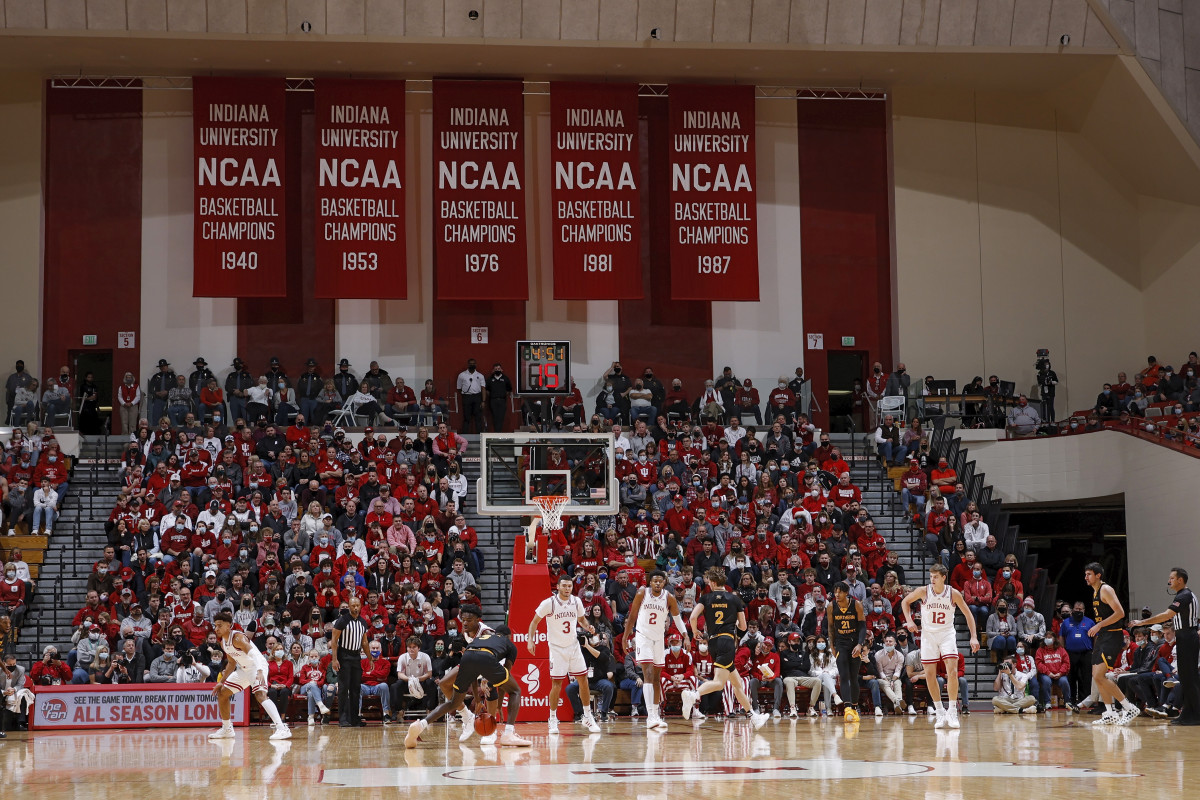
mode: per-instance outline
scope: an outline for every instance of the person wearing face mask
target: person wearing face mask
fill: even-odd
[[[981,565],[975,561],[971,565],[971,577],[964,581],[961,588],[964,597],[976,621],[977,628],[985,628],[993,602],[993,585],[985,576]]]
[[[470,358],[467,362],[466,368],[457,375],[455,389],[460,393],[462,400],[461,404],[463,417],[461,427],[462,433],[470,433],[473,425],[476,433],[482,433],[484,428],[483,403],[486,378],[476,367],[476,362],[474,358]]]
[[[1088,632],[1096,623],[1085,615],[1085,607],[1083,601],[1078,601],[1073,604],[1070,616],[1060,622],[1059,632],[1064,646],[1069,655],[1070,667],[1069,678],[1073,696],[1078,703],[1080,698],[1087,698],[1091,692],[1091,657],[1093,642]]]
[[[163,641],[162,654],[151,662],[146,681],[152,683],[170,683],[175,681],[175,673],[178,666],[176,655],[175,643],[170,638]]]
[[[1036,433],[1038,428],[1042,423],[1042,419],[1035,407],[1029,403],[1027,396],[1023,394],[1018,396],[1016,405],[1008,411],[1006,428],[1011,436],[1030,436]]]
[[[994,683],[995,695],[992,700],[995,713],[1002,714],[1036,713],[1036,698],[1026,693],[1027,675],[1016,666],[1015,659],[1006,659],[1001,663]]]
[[[1017,616],[1016,625],[1016,635],[1018,642],[1024,644],[1028,653],[1032,655],[1041,642],[1046,633],[1046,626],[1044,616],[1036,611],[1035,602],[1032,597],[1028,597],[1023,600],[1021,613]]]
[[[1038,712],[1044,712],[1050,708],[1053,688],[1058,687],[1064,704],[1072,703],[1070,683],[1067,677],[1070,670],[1070,660],[1069,655],[1058,639],[1051,633],[1047,632],[1043,637],[1036,651],[1036,659],[1038,687]]]
[[[986,627],[988,638],[987,647],[994,653],[997,660],[1002,660],[1015,652],[1016,647],[1015,624],[1015,619],[1010,615],[1007,601],[1002,599],[996,602],[996,611],[989,616]]]
[[[884,386],[883,397],[908,397],[911,380],[904,363],[898,363],[895,371],[889,375]]]

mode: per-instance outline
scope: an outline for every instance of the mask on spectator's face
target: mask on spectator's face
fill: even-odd
[[[1053,637],[1045,637],[1043,640],[1045,646],[1049,647],[1053,646],[1054,642]]]

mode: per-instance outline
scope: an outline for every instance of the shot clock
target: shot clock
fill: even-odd
[[[571,393],[570,341],[517,341],[517,395],[557,395]]]

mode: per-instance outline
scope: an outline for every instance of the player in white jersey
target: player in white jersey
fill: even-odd
[[[244,633],[234,631],[232,627],[232,613],[223,611],[214,616],[214,628],[226,656],[226,665],[212,692],[218,701],[219,715],[222,723],[219,730],[209,735],[209,739],[223,739],[235,737],[231,719],[231,703],[233,696],[244,690],[250,690],[274,725],[274,731],[269,738],[275,740],[292,738],[290,730],[280,717],[279,712],[267,693],[268,664],[264,656]]]
[[[909,593],[902,601],[902,610],[906,621],[904,626],[911,632],[916,633],[918,629],[913,619],[912,603],[922,600],[921,615],[921,657],[924,668],[926,683],[936,710],[935,727],[960,728],[957,711],[958,695],[957,671],[959,658],[954,624],[955,608],[961,610],[970,632],[970,646],[973,654],[979,650],[975,619],[961,593],[947,584],[947,568],[936,562],[930,569],[930,583]],[[938,662],[945,662],[948,709],[943,709],[937,677]]]
[[[635,662],[643,669],[643,685],[647,710],[647,729],[665,729],[669,726],[660,716],[655,696],[661,693],[660,684],[661,672],[665,664],[665,636],[668,625],[673,621],[682,638],[682,649],[689,650],[689,637],[674,595],[666,590],[666,574],[656,569],[649,576],[648,585],[638,590],[627,615],[624,632],[624,640],[627,644],[632,637],[635,650]]]
[[[538,606],[529,627],[527,645],[530,655],[536,656],[536,641],[537,629],[544,618],[547,622],[547,637],[550,653],[549,734],[559,734],[557,711],[561,686],[568,676],[577,680],[583,711],[582,722],[591,733],[600,733],[601,729],[592,715],[588,679],[588,671],[577,635],[578,626],[594,635],[596,629],[586,621],[586,610],[581,600],[572,594],[573,580],[564,574],[557,582],[557,591]]]

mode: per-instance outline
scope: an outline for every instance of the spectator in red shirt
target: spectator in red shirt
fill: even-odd
[[[754,388],[751,379],[745,379],[737,389],[734,400],[735,412],[742,416],[753,415],[757,424],[762,425],[762,417],[760,407],[760,398],[758,390]]]
[[[750,672],[749,695],[757,712],[759,708],[759,690],[770,686],[773,690],[772,715],[777,718],[781,716],[780,708],[783,696],[783,684],[781,674],[781,662],[779,654],[774,651],[774,640],[770,637],[766,637],[756,645]]]
[[[992,585],[984,574],[980,564],[960,564],[969,567],[970,575],[963,583],[960,590],[976,619],[977,630],[983,630],[990,615],[993,598],[993,590]],[[974,558],[973,552],[969,551],[972,562]]]
[[[391,662],[387,659],[382,657],[382,645],[377,641],[372,641],[369,646],[370,657],[361,659],[362,676],[359,703],[358,718],[361,719],[362,698],[376,696],[380,698],[383,724],[387,725],[391,723],[390,702],[390,690],[387,684],[387,679],[391,670]]]
[[[956,470],[949,466],[948,460],[945,457],[939,458],[938,465],[931,473],[931,483],[933,487],[944,496],[954,495],[956,491],[957,475]]]
[[[65,685],[71,683],[72,677],[72,671],[66,662],[60,659],[57,648],[53,645],[49,645],[44,649],[42,659],[33,665],[30,674],[30,679],[35,686]]]
[[[790,389],[784,375],[780,377],[777,385],[768,396],[768,411],[772,417],[782,415],[786,418],[790,418],[794,411],[797,399],[795,393]]]
[[[861,490],[850,482],[850,475],[848,469],[840,474],[838,484],[833,487],[830,491],[830,495],[834,500],[835,505],[839,508],[844,508],[851,503],[860,503],[862,497]]]
[[[417,400],[414,391],[405,385],[404,378],[399,377],[395,379],[394,386],[389,389],[384,408],[384,412],[390,423],[397,423],[400,416],[408,419],[413,419],[418,411]]]
[[[1046,710],[1051,705],[1052,689],[1056,684],[1060,690],[1064,704],[1071,701],[1071,691],[1067,676],[1070,671],[1070,662],[1069,655],[1058,637],[1048,631],[1036,653],[1037,675],[1039,686],[1039,712]]]
[[[901,478],[901,495],[902,505],[905,510],[911,512],[915,509],[919,513],[923,512],[926,501],[926,493],[928,489],[928,480],[923,470],[920,469],[918,460],[914,458],[909,460],[909,468]]]
[[[973,579],[973,570],[980,570],[982,577],[987,578],[982,573],[982,566],[977,563],[974,551],[967,549],[962,555],[962,561],[954,567],[951,574],[950,581],[952,587],[965,594],[965,586],[967,581]]]

